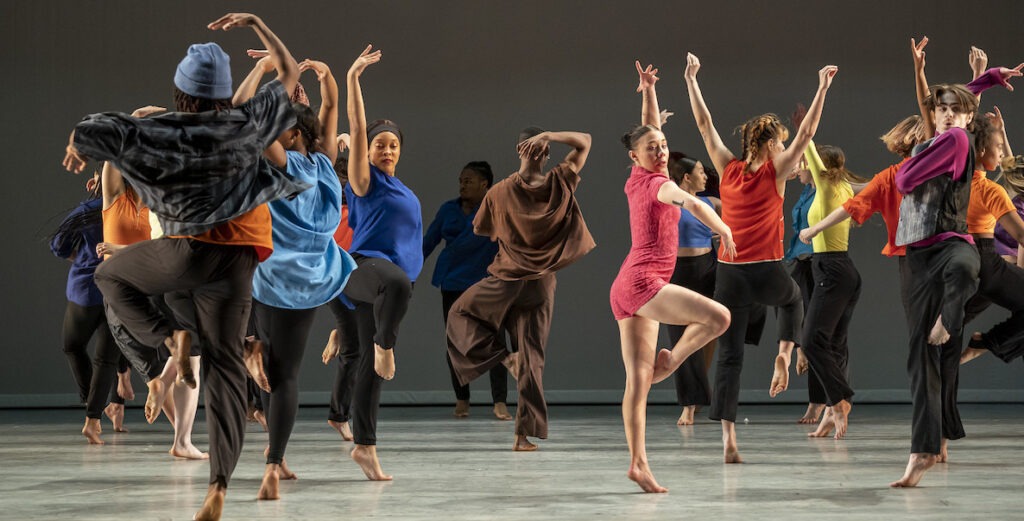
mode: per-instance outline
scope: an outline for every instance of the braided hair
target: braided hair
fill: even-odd
[[[789,132],[778,116],[772,113],[767,113],[752,118],[739,127],[737,131],[741,134],[742,152],[743,160],[749,163],[759,151],[762,146],[774,139],[785,141],[789,136]]]

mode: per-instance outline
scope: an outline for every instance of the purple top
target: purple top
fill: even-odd
[[[96,254],[96,245],[102,241],[102,221],[98,218],[95,223],[74,232],[80,237],[73,237],[66,233],[59,233],[51,240],[50,247],[55,256],[71,260],[72,264],[68,274],[66,290],[66,299],[83,307],[103,305],[102,295],[93,280],[93,275],[102,258]],[[66,217],[65,221],[82,215],[87,212],[100,212],[102,200],[98,198],[84,201]]]
[[[999,255],[1007,255],[1017,257],[1018,242],[997,222],[994,233],[995,244],[996,250]],[[1017,210],[1018,215],[1024,218],[1024,194],[1014,196],[1012,200]]]

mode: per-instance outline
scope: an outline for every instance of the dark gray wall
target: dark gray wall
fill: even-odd
[[[978,4],[971,13],[963,1],[671,2],[576,1],[464,2],[188,2],[71,1],[3,3],[0,19],[0,54],[8,80],[2,93],[7,166],[2,223],[7,250],[1,257],[0,396],[6,404],[54,403],[67,398],[74,388],[59,346],[67,262],[53,258],[39,239],[83,195],[84,178],[63,172],[59,164],[70,127],[86,113],[169,103],[173,69],[189,43],[216,40],[231,54],[236,82],[250,69],[244,49],[260,45],[251,30],[212,34],[204,25],[231,9],[245,9],[262,15],[298,58],[324,59],[341,79],[351,61],[368,42],[384,50],[384,59],[362,77],[368,118],[388,117],[402,123],[407,140],[398,174],[421,198],[428,223],[441,202],[455,196],[458,171],[467,160],[488,159],[502,178],[518,166],[512,142],[518,129],[529,124],[591,132],[595,143],[577,195],[599,248],[561,274],[546,373],[547,388],[555,400],[616,400],[624,382],[617,331],[607,303],[608,288],[629,246],[626,200],[621,192],[629,163],[617,139],[640,116],[633,59],[661,67],[660,103],[677,114],[665,129],[673,149],[705,156],[688,108],[682,73],[687,49],[703,59],[699,80],[722,134],[756,113],[788,114],[796,102],[810,102],[822,64],[841,67],[827,101],[817,141],[844,147],[850,169],[869,176],[895,161],[876,139],[900,118],[916,112],[908,38],[929,34],[928,71],[932,82],[968,80],[967,53],[972,43],[986,49],[994,65],[1013,65],[1024,58],[1017,33],[964,19],[1020,20],[1024,4],[1010,0]],[[853,381],[863,399],[905,399],[905,326],[897,295],[896,262],[878,255],[886,234],[879,218],[852,232],[851,251],[866,282],[850,335]],[[402,329],[396,380],[386,386],[389,400],[449,400],[438,290],[428,285],[434,259],[428,260]],[[965,397],[977,399],[1021,399],[1020,365],[1007,366],[987,358],[970,365],[960,378]],[[333,373],[320,366],[319,353],[331,325],[324,310],[311,337],[301,384],[309,399],[321,399]],[[765,399],[775,347],[766,342],[748,351],[745,399]],[[1024,99],[997,89],[984,97],[983,107],[999,104],[1008,119],[1010,139],[1020,138]],[[1006,314],[991,310],[977,322],[984,327]],[[315,78],[303,78],[313,100],[318,99]],[[787,193],[787,212],[800,190],[794,182]],[[805,400],[803,390],[784,395],[790,400]]]

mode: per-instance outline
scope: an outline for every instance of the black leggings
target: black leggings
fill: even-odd
[[[354,378],[351,416],[354,442],[360,445],[376,445],[376,427],[382,380],[374,370],[375,344],[389,350],[396,344],[399,325],[407,310],[412,288],[409,278],[399,267],[385,259],[364,257],[356,255],[357,269],[353,271],[343,292],[346,298],[356,304],[355,313],[358,335],[359,359]]]
[[[490,384],[492,403],[507,403],[507,378],[508,372],[504,365],[499,364],[489,370]],[[452,385],[457,400],[469,401],[471,394],[469,384],[461,385],[456,374],[446,350],[445,358],[449,368]],[[450,291],[442,290],[443,321],[447,330],[448,314],[453,304],[465,291]],[[502,330],[498,334],[504,338],[506,332]],[[514,353],[517,346],[510,346]]]
[[[735,422],[740,389],[740,378],[744,355],[744,346],[751,310],[758,304],[778,307],[778,337],[780,341],[791,341],[798,342],[803,318],[803,304],[798,286],[785,270],[780,260],[747,264],[733,264],[719,263],[717,268],[715,300],[726,306],[732,314],[731,324],[719,340],[719,355],[714,386],[714,396],[709,416],[712,420],[723,420]]]
[[[355,311],[348,308],[338,297],[327,304],[335,319],[336,325],[336,334],[341,346],[337,360],[337,365],[330,403],[328,419],[340,423],[349,422],[351,414],[352,395],[360,357],[359,333]]]
[[[993,239],[975,239],[980,255],[979,287],[977,293],[966,305],[965,325],[993,303],[1011,312],[1011,316],[982,334],[981,345],[1003,361],[1008,363],[1024,354],[1024,270],[1002,259],[995,250]]]
[[[804,353],[812,369],[812,380],[818,380],[825,393],[825,405],[832,406],[843,400],[849,401],[854,393],[848,382],[849,351],[847,337],[850,321],[861,291],[861,278],[847,252],[822,252],[813,254],[812,261],[814,288],[806,314],[802,336]]]
[[[298,407],[298,380],[302,359],[317,308],[305,309],[287,309],[274,307],[253,299],[253,318],[257,336],[264,344],[264,364],[271,391],[261,393],[269,436],[269,448],[266,464],[278,464],[282,462],[287,444],[294,426]]]
[[[116,392],[116,373],[127,371],[127,361],[121,354],[111,335],[102,305],[92,306],[81,306],[68,300],[63,323],[63,350],[67,358],[78,388],[80,400],[86,404],[86,414],[88,418],[99,419],[108,402],[123,404],[124,400]],[[90,360],[87,350],[88,341],[94,336],[96,337],[94,358]]]
[[[687,358],[674,374],[677,402],[681,406],[710,405],[711,391],[703,352],[695,352]],[[676,264],[670,283],[687,288],[709,298],[713,297],[716,279],[717,261],[714,251],[694,257],[677,257]],[[671,347],[676,345],[684,333],[686,326],[666,325]],[[709,345],[701,349],[710,349]]]

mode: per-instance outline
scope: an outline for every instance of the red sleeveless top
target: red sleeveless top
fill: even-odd
[[[731,264],[742,264],[782,260],[784,256],[784,236],[783,197],[779,195],[776,186],[776,171],[772,161],[767,161],[757,171],[747,171],[747,162],[734,159],[729,162],[721,176],[720,193],[722,204],[722,219],[731,229],[737,248],[737,256],[732,259],[725,258],[723,249],[719,249],[719,261]]]

